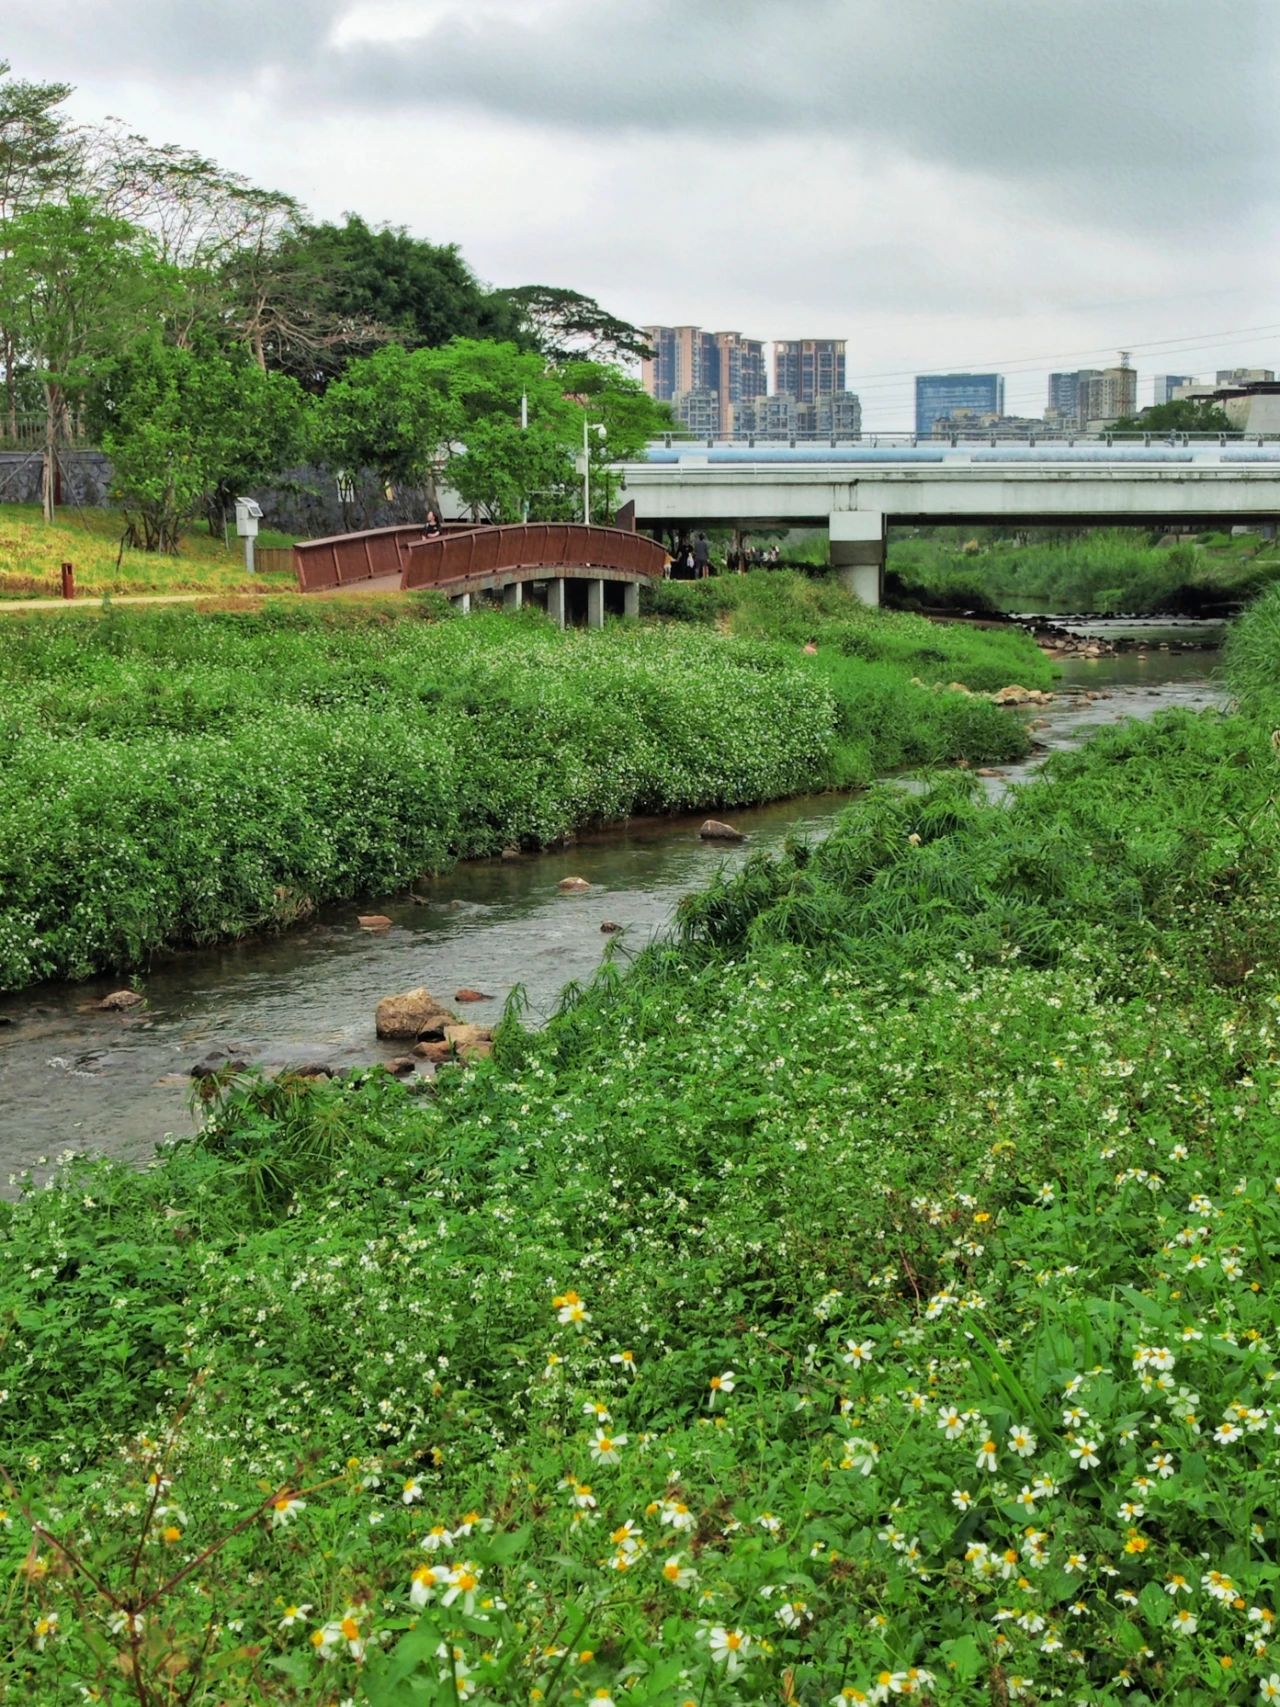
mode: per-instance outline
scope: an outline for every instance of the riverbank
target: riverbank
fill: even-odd
[[[505,1703],[541,1698],[872,1700],[903,1692],[969,1707],[1013,1698],[1257,1700],[1276,1579],[1273,1266],[1279,1245],[1276,963],[1280,939],[1280,830],[1273,798],[1280,611],[1270,599],[1249,614],[1231,652],[1241,714],[1172,714],[1104,733],[997,808],[960,774],[921,794],[875,789],[819,848],[749,862],[683,907],[679,940],[605,972],[539,1035],[502,1026],[493,1059],[412,1095],[380,1073],[319,1089],[294,1081],[228,1087],[202,1135],[147,1171],[84,1162],[0,1217],[14,1312],[0,1373],[18,1470],[0,1546],[23,1603],[8,1625],[7,1682],[41,1707],[74,1679],[117,1689],[122,1664],[191,1683],[193,1701],[312,1701],[318,1688],[372,1704],[443,1687]]]
[[[352,607],[269,601],[248,611],[127,610],[87,619],[14,618],[0,628],[0,732],[7,758],[0,780],[0,990],[142,966],[158,951],[286,927],[325,902],[402,886],[458,859],[550,844],[579,827],[645,813],[731,807],[825,787],[855,788],[886,768],[947,760],[1002,761],[1026,751],[1023,727],[982,697],[933,690],[965,676],[971,686],[1047,686],[1052,669],[1023,636],[948,637],[923,622],[864,611],[836,586],[814,595],[800,578],[764,576],[750,634],[725,635],[673,624],[561,633],[535,614],[444,619],[431,599]],[[790,638],[795,620],[821,642],[811,656]]]

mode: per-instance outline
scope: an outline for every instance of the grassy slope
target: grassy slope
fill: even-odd
[[[539,1038],[505,1030],[494,1062],[416,1099],[394,1085],[230,1087],[204,1136],[147,1173],[84,1164],[9,1214],[5,1235],[14,1314],[3,1367],[24,1501],[0,1542],[18,1572],[35,1512],[73,1533],[106,1588],[141,1599],[274,1491],[304,1488],[305,1508],[253,1523],[154,1604],[138,1664],[188,1668],[211,1617],[216,1671],[193,1700],[305,1702],[328,1689],[376,1704],[454,1698],[448,1642],[490,1700],[798,1700],[915,1698],[965,1707],[1046,1701],[1254,1702],[1276,1665],[1267,1648],[1280,1560],[1274,1501],[1280,1089],[1274,971],[1280,951],[1280,843],[1272,742],[1280,599],[1249,618],[1232,655],[1244,716],[1176,714],[1107,732],[1002,809],[977,804],[952,780],[923,798],[873,793],[820,850],[754,866],[685,907],[682,940],[605,974]],[[101,1589],[76,1606],[65,1568],[27,1576],[7,1677],[42,1707],[67,1679],[119,1677]],[[163,1459],[170,1540],[137,1547],[148,1476]],[[165,1449],[160,1429],[199,1369],[208,1372]],[[347,1613],[366,1654],[322,1632]],[[35,1621],[55,1609],[61,1633],[37,1653]],[[716,1631],[741,1633],[738,1676]],[[433,1524],[461,1534],[424,1553]]]
[[[559,633],[537,615],[436,621],[431,600],[369,605],[273,603],[249,612],[119,611],[95,620],[10,617],[0,629],[0,733],[8,758],[0,779],[0,988],[142,964],[159,948],[281,927],[316,902],[385,891],[460,857],[494,853],[511,841],[535,848],[580,825],[646,812],[739,805],[833,784],[853,785],[900,763],[1013,757],[1026,749],[1018,719],[982,700],[911,685],[908,670],[964,671],[966,638],[864,613],[835,588],[833,629],[877,636],[878,658],[867,661],[825,642],[816,658],[785,642],[667,626]],[[1005,636],[981,658],[992,680],[1049,669],[1022,636]],[[785,587],[771,593],[785,628]]]
[[[0,503],[0,597],[60,596],[60,565],[68,561],[74,565],[78,592],[86,595],[183,592],[229,593],[239,591],[292,591],[294,577],[275,572],[250,576],[245,573],[242,547],[234,537],[229,547],[209,536],[206,529],[193,529],[184,536],[182,554],[177,557],[126,550],[116,566],[123,523],[116,510],[63,508],[54,527],[45,525],[38,506]],[[261,535],[260,544],[292,543],[281,536]]]

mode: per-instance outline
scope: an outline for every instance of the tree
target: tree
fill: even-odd
[[[90,198],[73,194],[65,202],[44,204],[19,213],[8,224],[7,251],[0,256],[0,324],[9,328],[17,350],[28,360],[42,388],[45,412],[43,498],[45,520],[53,521],[57,458],[72,411],[101,363],[174,297],[174,275],[159,263],[149,238],[128,222],[106,213]]]
[[[1112,432],[1175,433],[1215,433],[1236,431],[1234,425],[1224,409],[1207,399],[1179,399],[1150,407],[1137,415],[1124,418],[1111,424],[1108,430]]]
[[[613,464],[640,455],[649,441],[673,426],[669,407],[649,396],[635,378],[608,364],[577,360],[559,370],[559,382],[587,413],[590,421],[604,426],[604,435],[588,434],[594,515],[607,521],[612,517],[618,493],[618,477],[610,471]]]
[[[642,330],[606,312],[595,299],[570,289],[540,285],[526,285],[498,293],[514,308],[531,342],[552,362],[558,365],[578,358],[612,363],[649,358],[654,354]]]
[[[65,184],[73,170],[72,152],[61,108],[72,91],[67,83],[35,83],[11,78],[9,62],[0,60],[0,257],[8,252],[8,228],[13,218]],[[0,326],[0,359],[5,373],[6,411],[11,435],[15,433],[20,381],[19,353],[13,328],[6,323]]]
[[[518,522],[536,506],[557,514],[575,478],[574,454],[581,441],[581,415],[541,356],[508,343],[461,339],[428,354],[428,363],[450,403],[456,423],[456,441],[448,445],[443,476],[475,514],[496,522]]]
[[[431,351],[407,351],[403,345],[393,343],[351,363],[317,401],[311,426],[314,453],[333,471],[353,476],[363,469],[376,473],[384,489],[423,485],[434,496],[435,477],[447,444],[458,437],[459,417],[431,361]]]
[[[153,551],[178,552],[181,526],[213,495],[242,492],[273,476],[300,454],[306,398],[292,378],[262,371],[247,352],[174,345],[154,333],[102,368],[91,396],[90,412],[113,467],[113,490],[125,509],[126,542]]]

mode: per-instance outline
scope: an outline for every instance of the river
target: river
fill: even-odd
[[[270,1072],[288,1064],[322,1060],[337,1068],[390,1059],[405,1047],[376,1042],[373,1011],[381,996],[423,984],[448,1001],[460,986],[483,990],[491,999],[459,1010],[465,1018],[491,1023],[514,985],[523,984],[532,1023],[550,1014],[566,981],[590,977],[611,937],[599,928],[606,920],[620,924],[623,949],[637,949],[670,922],[680,897],[754,851],[777,849],[792,831],[819,838],[850,797],[825,793],[727,814],[750,838],[734,848],[700,841],[697,831],[706,814],[639,822],[582,837],[569,849],[518,860],[465,862],[413,895],[377,896],[326,909],[288,935],[176,956],[157,964],[140,982],[148,1001],[143,1013],[86,1013],[85,1006],[119,985],[120,979],[38,987],[0,1001],[0,1180],[72,1151],[100,1150],[137,1163],[150,1159],[159,1140],[192,1132],[189,1067],[213,1048],[233,1048]],[[1200,710],[1223,699],[1210,674],[1215,654],[1153,651],[1064,660],[1060,698],[1033,712],[1041,754],[983,782],[993,795],[1033,773],[1045,751],[1071,747],[1111,722],[1177,705]],[[384,913],[391,928],[373,934],[357,925],[359,913]],[[582,894],[560,894],[556,884],[566,876],[584,876],[592,887]],[[1121,626],[1094,623],[1089,632],[1116,632]]]

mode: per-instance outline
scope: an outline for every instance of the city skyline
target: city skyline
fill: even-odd
[[[1280,327],[1269,301],[1280,258],[1273,159],[1280,121],[1270,94],[1280,53],[1280,14],[1260,0],[1125,0],[1044,9],[1008,0],[800,0],[788,11],[747,0],[732,14],[660,0],[601,10],[582,0],[187,0],[157,0],[145,11],[96,0],[53,0],[9,18],[4,51],[19,77],[70,79],[72,116],[89,123],[111,113],[158,142],[177,142],[302,199],[318,218],[340,219],[348,208],[460,249],[482,279],[499,286],[543,282],[582,289],[629,322],[821,331],[848,340],[848,378],[872,430],[910,429],[916,373],[1000,371],[1011,415],[1040,414],[1049,372],[1107,366],[1119,346],[1132,350],[1143,402],[1156,375],[1280,364]],[[656,68],[678,64],[688,71],[688,99],[662,87]],[[1201,96],[1208,81],[1233,93],[1229,126]]]

